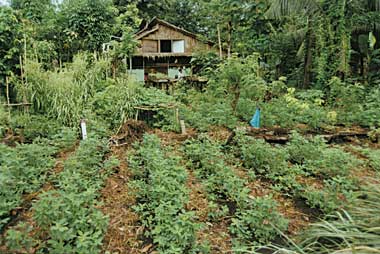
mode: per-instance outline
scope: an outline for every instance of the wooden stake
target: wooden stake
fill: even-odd
[[[7,76],[6,78],[6,92],[7,104],[10,105],[10,101],[9,90],[9,81]]]
[[[131,76],[133,68],[132,64],[133,64],[132,60],[132,56],[130,56],[129,59],[130,65],[129,63],[130,67],[129,65],[130,69],[130,73],[129,73]],[[127,62],[125,59],[126,64],[127,66]]]
[[[7,104],[10,105],[9,87],[9,81],[7,75],[6,78],[6,90]],[[11,119],[11,107],[8,107],[8,121],[12,120]]]
[[[181,131],[182,135],[186,135],[186,131],[185,122],[184,120],[180,120]]]
[[[23,59],[22,61],[22,57],[20,54],[19,59],[20,65],[20,69],[21,81],[24,88],[26,88],[26,78],[24,68]],[[23,96],[23,103],[21,103],[25,106],[24,108],[24,112],[28,112],[29,110],[28,106],[30,105],[28,104],[26,96],[25,91],[24,89]],[[26,55],[25,56],[26,58]]]

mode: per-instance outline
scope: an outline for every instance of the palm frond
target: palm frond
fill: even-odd
[[[294,15],[309,15],[319,10],[319,6],[316,0],[273,0],[272,3],[266,13],[267,18],[279,19],[285,16]]]

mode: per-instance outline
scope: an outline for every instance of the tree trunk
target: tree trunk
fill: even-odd
[[[228,50],[227,48],[228,58],[232,57],[231,56],[232,42],[232,23],[230,20],[227,25],[227,32],[228,32],[227,36],[227,40]]]
[[[312,45],[313,41],[312,34],[312,30],[311,25],[309,20],[308,19],[307,26],[307,32],[306,37],[305,50],[304,69],[304,76],[303,87],[305,88],[309,88],[311,82],[311,78],[312,58]]]

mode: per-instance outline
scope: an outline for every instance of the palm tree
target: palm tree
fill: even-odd
[[[341,24],[347,32],[347,35],[340,38],[334,38],[336,43],[340,43],[341,52],[339,56],[335,56],[340,62],[336,73],[340,73],[343,78],[348,73],[350,57],[350,37],[362,34],[366,34],[368,39],[369,32],[373,32],[377,38],[380,38],[380,0],[337,0],[333,1],[329,0],[269,0],[270,6],[266,13],[267,17],[273,19],[283,19],[283,18],[296,15],[304,18],[306,24],[304,29],[293,32],[302,41],[299,52],[304,54],[304,72],[303,87],[306,88],[310,86],[311,81],[313,58],[313,49],[316,43],[315,37],[316,33],[315,29],[318,19],[326,19],[332,14],[325,10],[331,5],[335,4],[341,9],[335,10],[341,13]],[[329,22],[333,21],[332,17]],[[354,17],[358,17],[356,21]]]
[[[274,19],[281,19],[288,16],[296,15],[300,15],[304,17],[306,21],[306,29],[296,31],[297,36],[300,37],[303,42],[300,46],[299,52],[304,51],[304,74],[303,87],[306,88],[310,86],[311,80],[312,53],[313,31],[313,27],[311,21],[320,11],[320,5],[317,0],[270,0],[271,4],[269,8],[266,13],[266,17]]]

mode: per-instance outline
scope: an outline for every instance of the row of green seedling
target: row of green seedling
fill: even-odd
[[[8,223],[12,216],[11,211],[16,208],[21,206],[23,202],[23,195],[37,191],[46,180],[48,176],[48,171],[54,166],[54,160],[53,156],[55,152],[54,148],[50,146],[44,146],[36,144],[28,144],[18,145],[13,148],[0,144],[0,232],[6,223]]]
[[[263,140],[247,136],[243,133],[238,133],[235,138],[235,146],[231,146],[229,151],[236,155],[241,161],[244,167],[248,170],[261,177],[265,178],[273,183],[273,189],[291,197],[302,198],[313,208],[319,208],[323,213],[328,213],[333,211],[344,205],[344,199],[350,199],[354,190],[357,189],[357,184],[350,176],[352,170],[361,163],[351,155],[339,148],[329,147],[321,137],[306,138],[295,132],[291,136],[290,141],[286,146],[274,146],[267,143]],[[307,184],[300,179],[315,179],[311,182],[319,183],[324,188],[319,188]]]
[[[99,253],[101,248],[103,237],[108,224],[108,219],[98,208],[99,204],[98,199],[99,191],[102,187],[105,179],[110,171],[117,161],[112,160],[108,160],[103,163],[107,149],[106,142],[95,139],[88,139],[81,142],[74,155],[68,158],[64,164],[64,170],[58,175],[53,183],[56,188],[40,195],[40,199],[33,205],[34,214],[33,217],[39,230],[38,239],[43,242],[39,244],[38,249],[42,252],[61,254],[62,253],[69,254],[73,253],[90,254]]]
[[[134,154],[129,160],[129,165],[134,175],[134,179],[130,185],[136,192],[137,204],[134,208],[139,215],[142,224],[146,230],[144,234],[146,243],[152,242],[159,253],[196,253],[197,248],[196,237],[196,233],[200,226],[195,220],[195,214],[185,210],[185,206],[189,201],[189,191],[186,186],[186,182],[188,177],[186,169],[180,165],[180,159],[172,155],[165,149],[161,146],[159,138],[154,135],[145,135],[143,141],[136,145],[136,149]]]
[[[234,246],[235,250],[242,250],[251,243],[267,243],[277,237],[279,232],[287,229],[287,221],[276,210],[276,202],[270,197],[250,197],[250,189],[246,187],[246,181],[236,175],[234,171],[223,159],[224,155],[219,145],[211,141],[207,137],[203,137],[199,140],[189,142],[185,147],[185,153],[191,162],[197,176],[201,180],[209,195],[208,196],[211,202],[222,204],[227,201],[229,209],[230,216],[233,216],[230,228],[230,232],[234,237]]]

